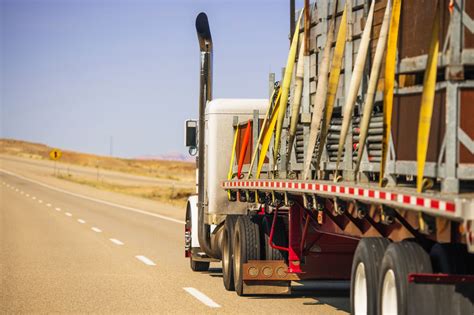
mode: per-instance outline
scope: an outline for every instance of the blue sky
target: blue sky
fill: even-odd
[[[154,1],[70,0],[0,0],[1,76],[0,92],[1,110],[1,137],[39,142],[62,148],[99,154],[108,154],[111,135],[114,142],[114,155],[124,157],[166,154],[172,152],[187,152],[183,145],[183,120],[197,117],[199,66],[199,54],[194,25],[195,17],[201,11],[208,13],[214,44],[214,97],[251,98],[268,97],[268,72],[277,72],[277,77],[286,61],[288,45],[288,0],[233,1],[211,0]],[[303,1],[297,1],[297,7],[302,6]]]

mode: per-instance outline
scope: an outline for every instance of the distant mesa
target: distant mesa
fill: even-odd
[[[190,162],[194,161],[195,158],[187,154],[179,153],[172,153],[174,152],[166,154],[158,155],[146,155],[135,157],[135,159],[140,160],[158,160],[177,161]]]

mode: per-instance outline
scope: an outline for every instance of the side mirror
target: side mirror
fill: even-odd
[[[198,124],[196,120],[186,120],[185,123],[185,146],[189,148],[189,154],[193,156],[197,154],[197,142]]]

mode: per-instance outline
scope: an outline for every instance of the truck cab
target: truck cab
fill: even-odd
[[[191,153],[203,152],[201,156],[197,155],[196,161],[205,156],[203,165],[204,181],[199,183],[199,175],[196,179],[197,192],[200,186],[204,192],[204,196],[202,205],[203,219],[200,224],[210,225],[210,242],[216,249],[216,255],[211,257],[200,249],[198,224],[198,195],[190,196],[187,203],[186,226],[186,257],[190,257],[191,261],[201,261],[202,269],[209,265],[208,261],[216,261],[222,255],[220,253],[223,223],[227,215],[240,215],[246,213],[247,209],[245,204],[230,202],[227,192],[222,189],[222,181],[229,179],[229,165],[225,162],[231,160],[231,156],[237,153],[233,149],[235,134],[234,129],[237,130],[242,121],[253,126],[253,121],[262,119],[268,107],[268,99],[216,99],[208,102],[206,106],[204,124],[205,141],[202,145],[197,141],[200,129],[196,120],[186,120],[185,125],[185,136],[186,146],[190,148]],[[201,172],[198,165],[197,173]],[[232,124],[236,128],[231,128]],[[196,264],[191,262],[191,266]]]

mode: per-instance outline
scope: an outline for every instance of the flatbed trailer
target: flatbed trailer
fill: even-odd
[[[419,193],[412,187],[381,188],[373,184],[336,183],[332,181],[263,179],[259,180],[231,180],[222,182],[222,188],[229,192],[233,201],[248,204],[248,215],[258,222],[263,220],[272,221],[271,226],[264,229],[265,246],[281,252],[282,260],[263,259],[246,261],[242,266],[244,289],[249,294],[266,292],[267,294],[290,293],[282,289],[282,283],[289,285],[291,281],[334,279],[351,279],[351,291],[360,290],[357,284],[357,261],[367,259],[365,251],[372,250],[374,264],[365,266],[366,270],[370,268],[378,269],[390,244],[402,248],[408,242],[415,247],[415,254],[403,250],[397,253],[398,264],[407,267],[402,274],[406,281],[406,306],[399,305],[398,310],[403,307],[410,313],[433,314],[471,314],[473,310],[474,292],[474,230],[474,202],[472,193],[456,194],[442,194],[436,191]],[[360,311],[357,307],[357,294],[352,293],[352,311],[356,313]],[[417,264],[423,265],[423,259],[429,267],[417,268]],[[273,242],[275,235],[280,235],[275,238],[282,242],[278,245]],[[384,299],[383,292],[377,292],[379,299]],[[379,279],[372,291],[381,286]],[[277,218],[286,224],[275,224]],[[271,286],[272,281],[280,285]],[[426,220],[425,214],[433,220]],[[259,289],[253,291],[254,284]],[[268,286],[265,291],[263,283]]]
[[[212,99],[212,41],[206,14],[201,13],[195,22],[201,51],[200,121],[186,121],[186,144],[192,153],[197,153],[197,195],[189,198],[186,211],[185,252],[194,271],[207,271],[210,261],[222,261],[224,287],[241,295],[291,294],[291,281],[318,280],[351,280],[351,313],[359,314],[474,314],[474,141],[474,19],[474,2],[459,0],[402,1],[398,0],[362,0],[330,1],[318,0],[311,4],[305,0],[305,11],[290,14],[292,23],[299,15],[302,22],[295,24],[287,66],[294,71],[283,71],[281,82],[275,82],[275,74],[270,74],[268,99]],[[401,11],[399,40],[395,42],[396,59],[395,63],[392,119],[388,129],[383,87],[372,90],[374,101],[370,122],[364,127],[364,110],[369,101],[372,72],[386,21],[396,3]],[[329,86],[324,77],[328,72],[327,56],[335,58],[343,20],[347,29],[341,37],[345,44],[339,53],[341,68],[333,68],[341,77],[333,88],[334,108],[330,110],[321,93]],[[318,135],[313,153],[309,149],[314,129],[313,118],[330,111],[324,142]],[[424,166],[417,155],[423,141],[415,136],[429,119]],[[426,68],[434,59],[438,75],[431,82]],[[419,119],[427,103],[432,106],[432,118]],[[361,47],[367,47],[367,65],[360,68],[360,61]],[[352,82],[357,66],[362,70],[359,87]],[[300,107],[293,111],[294,97],[302,94]],[[367,136],[363,151],[359,152],[364,132]],[[432,102],[425,102],[427,90],[432,92]],[[348,103],[351,87],[356,104]],[[375,82],[382,86],[386,78],[382,75]],[[439,51],[431,49],[433,41],[440,45]],[[354,108],[348,117],[346,102]],[[348,123],[347,138],[341,131]],[[382,152],[384,145],[388,149],[384,161]],[[298,81],[288,85],[289,76]],[[289,104],[280,103],[289,96]],[[325,106],[318,114],[318,104]]]
[[[474,233],[473,229],[474,211],[473,193],[444,195],[434,192],[416,193],[415,189],[410,187],[382,188],[372,184],[335,183],[331,181],[271,180],[233,180],[223,182],[222,187],[231,193],[235,201],[249,202],[249,209],[263,206],[289,209],[289,216],[294,211],[302,212],[299,216],[303,217],[315,224],[315,229],[321,233],[335,233],[339,236],[353,239],[365,237],[382,237],[397,241],[409,238],[420,238],[422,234],[419,217],[421,212],[437,218],[437,222],[432,222],[433,226],[425,226],[425,237],[435,242],[461,241],[461,234],[465,235],[468,251],[474,254]],[[289,238],[298,237],[303,240],[302,235],[290,235]],[[446,229],[448,222],[451,226]]]

